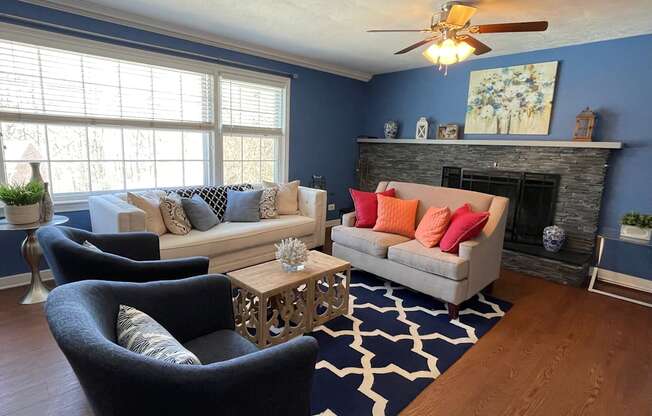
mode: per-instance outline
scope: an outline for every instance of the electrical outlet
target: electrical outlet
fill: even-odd
[[[335,204],[333,203],[329,204],[328,205],[328,211],[334,211],[336,208]]]

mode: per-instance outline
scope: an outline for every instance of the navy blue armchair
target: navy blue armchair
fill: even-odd
[[[160,260],[159,242],[157,234],[144,232],[109,234],[96,234],[83,230],[67,227],[55,227],[51,226],[42,228],[37,231],[37,237],[45,258],[53,273],[56,284],[61,285],[72,282],[89,279],[135,282],[175,279],[206,274],[208,271],[209,259],[205,257],[196,257],[168,260]],[[98,252],[82,245],[86,240],[103,251]]]
[[[183,279],[136,284],[131,283],[89,280],[61,286],[51,292],[46,305],[46,315],[52,334],[75,372],[96,415],[252,415],[289,416],[310,414],[310,394],[318,347],[315,338],[305,336],[262,350],[235,332],[230,283],[223,275],[206,275]],[[116,343],[116,320],[120,303],[132,306],[148,314],[162,325],[180,342],[200,359],[203,365],[186,365],[169,363],[129,351]]]

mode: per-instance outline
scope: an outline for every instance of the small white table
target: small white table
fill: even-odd
[[[588,289],[591,292],[597,293],[648,307],[652,307],[652,303],[646,302],[639,300],[594,288],[598,279],[598,273],[603,255],[605,240],[616,241],[626,244],[631,244],[646,247],[652,251],[652,241],[621,237],[618,229],[608,228],[598,232],[598,254],[597,261],[594,267]],[[616,282],[608,282],[613,285],[618,285]]]
[[[44,302],[47,298],[50,290],[43,284],[40,274],[39,265],[42,254],[41,248],[36,237],[36,231],[41,227],[45,226],[65,224],[70,218],[60,215],[54,215],[51,221],[47,222],[15,225],[9,223],[4,219],[0,221],[0,231],[25,231],[27,235],[21,246],[21,253],[31,271],[31,281],[30,286],[26,294],[20,299],[20,304],[32,304]]]

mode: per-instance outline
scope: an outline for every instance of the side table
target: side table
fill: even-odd
[[[31,271],[31,281],[30,286],[27,292],[20,301],[20,304],[32,304],[44,302],[47,298],[50,290],[43,284],[40,274],[39,265],[42,254],[41,248],[36,237],[36,232],[40,227],[54,225],[60,225],[66,223],[70,218],[60,215],[55,215],[50,222],[24,224],[16,225],[8,223],[5,219],[0,220],[0,231],[25,231],[27,235],[21,246],[21,253]]]
[[[597,260],[593,270],[588,289],[589,291],[622,300],[638,304],[643,306],[652,307],[652,303],[647,302],[599,289],[596,284],[601,280],[598,276],[598,273],[601,267],[603,256],[605,241],[615,241],[624,244],[629,244],[644,247],[648,249],[652,249],[652,242],[648,240],[641,240],[621,237],[618,229],[609,228],[605,228],[598,233],[598,243]],[[610,284],[618,286],[621,284],[613,282],[609,282]],[[652,257],[647,257],[648,260]]]

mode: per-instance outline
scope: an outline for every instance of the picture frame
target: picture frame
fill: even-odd
[[[457,140],[459,137],[459,125],[455,124],[440,124],[437,129],[437,139],[446,140]]]

